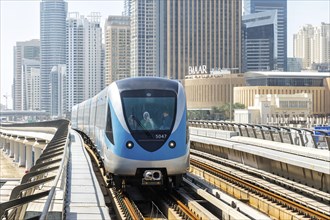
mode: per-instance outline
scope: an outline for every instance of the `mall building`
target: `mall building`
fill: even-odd
[[[218,107],[226,103],[239,103],[244,104],[247,109],[250,106],[255,106],[255,101],[256,95],[282,95],[311,94],[311,100],[310,109],[308,113],[315,116],[330,116],[330,72],[275,72],[269,71],[267,72],[248,72],[244,74],[208,74],[187,76],[184,82],[186,93],[188,110],[209,110],[214,106]],[[290,99],[295,99],[294,96],[289,96]]]
[[[249,72],[244,74],[245,82],[245,86],[234,88],[234,103],[237,102],[244,104],[246,106],[254,106],[255,95],[274,94],[280,95],[281,94],[289,94],[306,93],[312,95],[311,114],[314,115],[330,115],[330,72]]]
[[[218,107],[227,103],[230,103],[233,99],[233,87],[244,87],[245,81],[243,74],[232,74],[228,73],[214,74],[209,74],[189,75],[185,77],[184,83],[186,94],[187,102],[187,106],[188,110],[209,110],[214,106]]]

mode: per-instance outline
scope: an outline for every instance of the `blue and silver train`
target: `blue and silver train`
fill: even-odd
[[[180,82],[156,77],[142,77],[121,80],[114,82],[94,97],[74,106],[72,110],[72,127],[86,134],[97,147],[107,173],[111,178],[116,186],[121,188],[123,184],[157,185],[169,187],[178,187],[189,166],[189,152],[190,148],[187,122],[186,101],[184,90]]]

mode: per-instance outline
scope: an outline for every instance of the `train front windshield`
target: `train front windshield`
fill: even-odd
[[[136,91],[129,91],[123,92],[122,97],[125,119],[128,126],[131,131],[135,131],[139,133],[139,131],[145,131],[149,132],[158,131],[170,131],[173,125],[175,117],[176,111],[176,95],[173,91],[150,90],[140,90]]]

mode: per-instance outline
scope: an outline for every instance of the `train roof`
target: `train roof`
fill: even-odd
[[[151,89],[160,89],[171,90],[175,92],[176,94],[178,91],[178,86],[179,82],[176,80],[171,80],[163,78],[157,77],[136,77],[134,78],[129,78],[121,80],[119,80],[115,82],[117,85],[120,92],[126,90],[130,90]]]

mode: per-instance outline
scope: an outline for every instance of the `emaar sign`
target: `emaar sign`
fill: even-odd
[[[201,65],[199,66],[190,66],[188,67],[189,75],[204,74],[208,74],[207,70],[207,66],[205,65]]]

